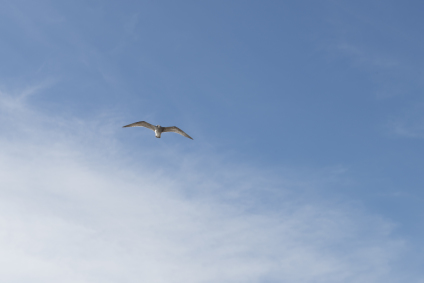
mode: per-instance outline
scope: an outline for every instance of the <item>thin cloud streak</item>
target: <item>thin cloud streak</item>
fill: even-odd
[[[288,186],[278,188],[280,195],[270,185],[284,183],[283,177],[275,176],[269,181],[268,173],[258,168],[244,173],[238,164],[214,166],[213,176],[202,171],[195,156],[182,157],[178,152],[169,157],[176,164],[183,159],[184,170],[168,168],[171,172],[160,171],[155,163],[152,167],[148,155],[145,160],[130,162],[123,144],[118,143],[114,132],[97,130],[98,121],[86,122],[46,116],[11,96],[1,92],[1,123],[15,121],[5,127],[1,126],[0,147],[0,260],[1,265],[0,278],[6,282],[210,282],[398,282],[403,275],[395,272],[392,266],[401,256],[406,244],[390,235],[394,226],[385,220],[368,214],[359,208],[316,200],[304,199]],[[268,208],[254,198],[263,193],[275,198],[279,206]],[[203,163],[218,159],[211,156],[201,156]],[[214,196],[211,191],[225,196]]]
[[[390,132],[396,135],[406,138],[417,138],[421,139],[424,138],[424,115],[422,114],[424,109],[424,103],[421,101],[407,107],[396,117],[391,119],[388,124],[388,128]]]

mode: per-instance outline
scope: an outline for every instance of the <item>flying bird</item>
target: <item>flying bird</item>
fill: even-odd
[[[162,127],[159,125],[157,125],[155,126],[149,123],[144,121],[139,121],[141,122],[136,122],[122,127],[144,127],[153,130],[155,133],[156,138],[160,138],[162,132],[174,132],[179,134],[185,137],[189,138],[193,140],[190,136],[176,126],[166,127]]]

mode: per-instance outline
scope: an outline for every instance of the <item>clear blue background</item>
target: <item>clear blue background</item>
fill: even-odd
[[[193,137],[194,142],[177,135],[167,134],[157,141],[147,129],[122,129],[117,138],[137,157],[137,151],[173,149],[186,153],[206,153],[223,157],[223,162],[246,164],[254,168],[265,168],[277,174],[287,169],[316,176],[330,167],[340,171],[339,182],[315,193],[326,198],[350,199],[371,213],[392,221],[397,227],[394,233],[412,243],[411,254],[412,262],[403,264],[417,270],[422,266],[424,179],[423,169],[424,107],[423,95],[424,85],[424,2],[420,1],[4,1],[0,2],[0,86],[5,91],[42,83],[50,86],[29,100],[44,113],[89,120],[105,113],[116,117],[123,125],[142,120],[165,126],[177,125]]]

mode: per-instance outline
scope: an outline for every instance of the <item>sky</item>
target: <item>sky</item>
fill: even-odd
[[[424,282],[424,207],[424,96],[424,26],[422,1],[338,0],[306,1],[100,1],[0,0],[0,282],[129,282],[252,282],[257,283],[292,282]],[[158,140],[148,128],[121,128],[136,121],[146,121],[156,125],[181,127],[194,141],[173,133],[165,133]]]

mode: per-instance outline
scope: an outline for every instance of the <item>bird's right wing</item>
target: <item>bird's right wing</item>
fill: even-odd
[[[147,122],[143,121],[138,121],[140,122],[136,122],[122,127],[145,127],[154,131],[155,131],[155,127],[151,124]]]
[[[177,127],[175,126],[171,126],[173,127],[165,127],[163,128],[163,132],[174,132],[179,134],[185,137],[192,139],[194,139],[190,137],[190,136],[183,131]]]

